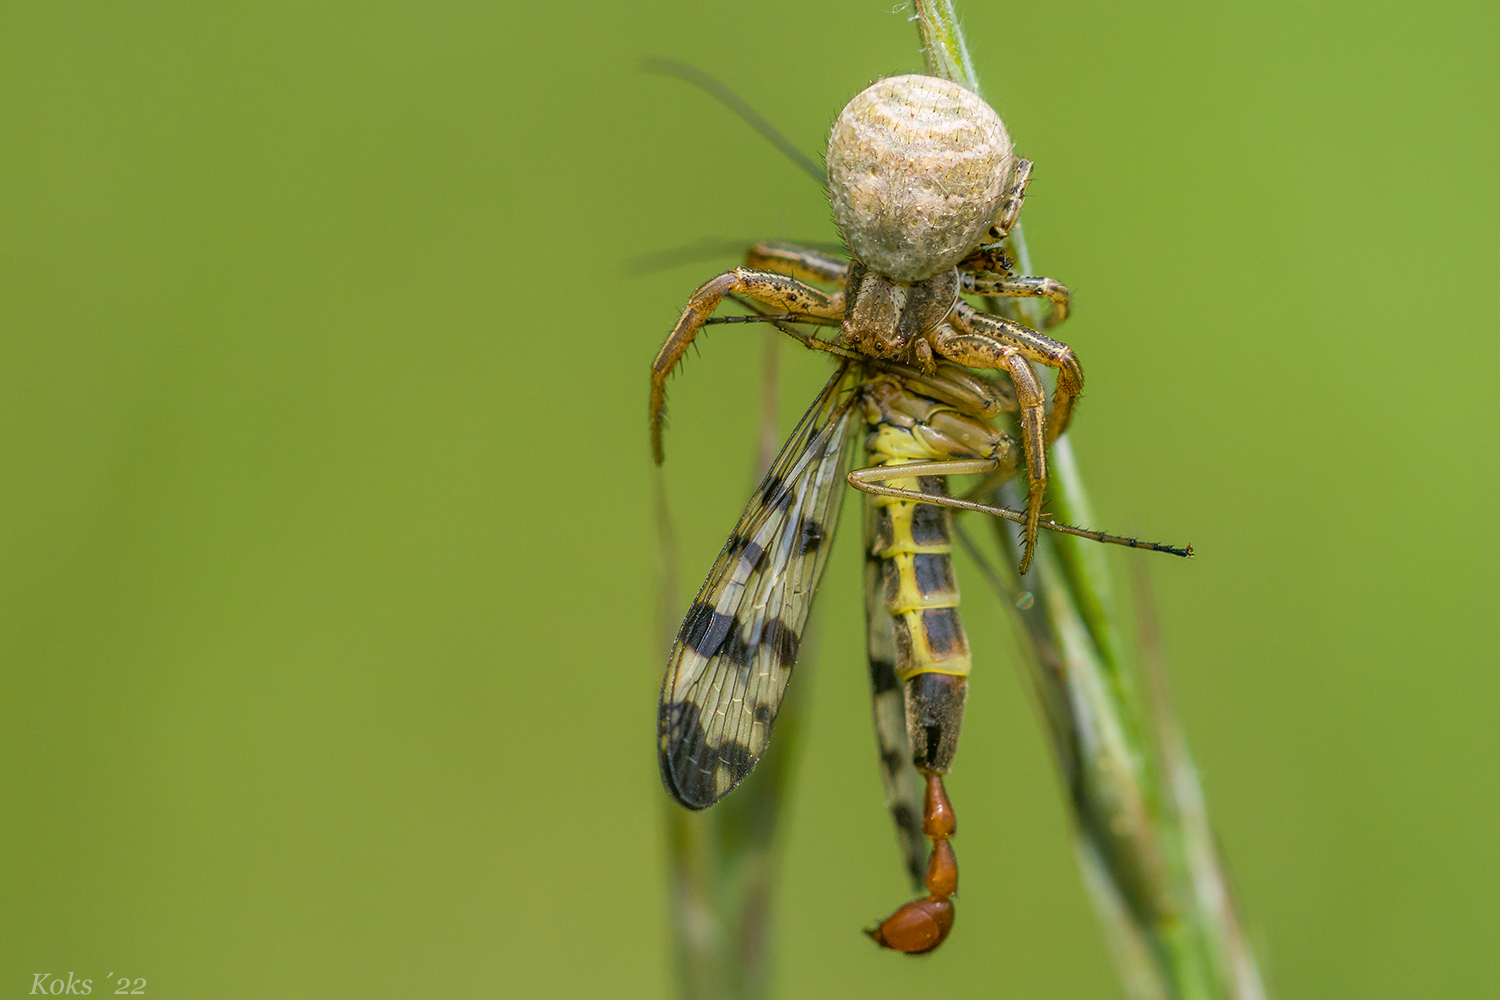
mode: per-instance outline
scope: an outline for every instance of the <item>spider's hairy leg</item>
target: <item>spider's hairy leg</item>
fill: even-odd
[[[1032,170],[1032,162],[1022,159],[1016,162],[1010,183],[1003,197],[995,219],[985,233],[986,242],[971,253],[960,265],[961,269],[978,271],[1007,273],[1013,262],[1000,244],[1009,234],[1019,216]]]
[[[990,296],[1046,298],[1051,302],[1052,308],[1043,322],[1044,329],[1049,329],[1061,323],[1068,317],[1070,310],[1070,293],[1066,286],[1052,278],[1035,276],[977,276],[971,273],[961,273],[961,289],[964,293]]]
[[[945,324],[933,336],[933,347],[941,354],[960,363],[975,367],[1002,368],[1010,374],[1019,408],[1023,444],[1029,481],[1029,491],[1024,549],[1020,567],[1022,575],[1028,570],[1034,552],[1047,480],[1045,445],[1045,393],[1030,363],[1020,349],[981,334],[960,332]]]
[[[802,281],[842,286],[846,283],[849,273],[849,262],[818,250],[787,243],[767,241],[753,245],[746,253],[746,267],[776,272]]]
[[[996,368],[1007,347],[1015,350],[1028,359],[1058,370],[1052,409],[1047,421],[1046,440],[1049,444],[1066,431],[1083,384],[1083,372],[1071,347],[1003,317],[980,313],[964,302],[960,302],[947,319],[961,333],[957,338],[949,337],[950,348],[959,356],[946,353],[938,341],[945,331],[938,331],[933,344],[935,350],[956,363],[971,367]]]
[[[1033,164],[1024,158],[1017,161],[1010,186],[1005,194],[994,224],[987,234],[990,240],[997,242],[1005,238],[1014,226],[1024,203],[1025,195],[1033,169]]]
[[[650,402],[650,425],[654,460],[659,464],[663,461],[662,432],[665,413],[665,383],[705,323],[726,296],[740,296],[781,309],[785,312],[825,319],[837,319],[843,312],[843,292],[826,293],[788,276],[769,271],[737,267],[710,280],[693,293],[682,315],[660,350],[652,366]]]
[[[1028,477],[1028,500],[1023,553],[1018,572],[1023,575],[1027,572],[1034,553],[1047,478],[1044,432],[1044,391],[1029,361],[1019,354],[1013,353],[1005,358],[1005,364],[1015,386],[1018,400],[1023,446],[1025,452]]]

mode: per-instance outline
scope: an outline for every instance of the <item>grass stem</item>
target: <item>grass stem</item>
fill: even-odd
[[[1201,788],[1167,692],[1153,612],[1140,630],[1148,696],[1143,698],[1124,638],[1105,549],[1072,536],[1043,533],[1028,579],[1001,580],[1002,603],[1014,612],[1055,759],[1074,820],[1076,854],[1085,883],[1090,889],[1128,995],[1137,1000],[1265,1000],[1254,956],[1247,946],[1209,826]],[[952,0],[916,0],[917,20],[928,72],[980,92]],[[1097,524],[1069,438],[1063,436],[1051,446],[1048,507],[1059,521],[1083,525]],[[1038,300],[997,300],[993,306],[1037,330],[1042,326]],[[994,522],[1006,569],[1017,565],[1020,548],[1013,524]],[[1024,274],[1035,274],[1021,224],[1012,230],[1010,252]],[[1025,506],[1014,480],[997,491],[996,504]],[[1032,603],[1008,599],[1024,585],[1035,591]],[[1149,608],[1149,594],[1142,589],[1141,607]]]

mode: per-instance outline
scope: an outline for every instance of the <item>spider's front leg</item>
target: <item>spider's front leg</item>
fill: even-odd
[[[825,293],[787,275],[771,271],[741,267],[720,274],[694,292],[682,315],[660,350],[652,366],[650,405],[650,424],[654,459],[659,464],[663,461],[662,432],[665,413],[665,382],[705,323],[726,296],[741,296],[794,315],[812,320],[836,321],[843,315],[843,292]]]
[[[813,282],[844,287],[851,267],[847,261],[821,251],[792,244],[765,240],[752,246],[747,250],[745,264],[749,268],[776,272],[803,282]]]
[[[1003,199],[995,222],[987,234],[991,240],[998,242],[1008,236],[1015,224],[1024,203],[1026,191],[1033,169],[1032,161],[1022,158],[1016,162],[1011,183]]]
[[[1016,165],[1012,181],[1004,196],[995,221],[985,234],[988,241],[960,264],[962,291],[967,294],[1012,297],[1045,297],[1054,307],[1043,322],[1043,328],[1050,328],[1064,321],[1068,316],[1070,296],[1067,287],[1051,278],[1010,275],[1009,270],[1012,263],[999,244],[1008,236],[1015,225],[1024,202],[1026,191],[1032,172],[1032,162],[1021,158]]]
[[[961,289],[964,293],[988,296],[1047,298],[1053,306],[1042,322],[1043,329],[1049,329],[1064,321],[1070,313],[1070,293],[1065,285],[1049,277],[1021,276],[978,275],[961,271]]]
[[[1083,375],[1080,364],[1069,346],[1003,317],[979,312],[961,301],[947,319],[949,324],[966,334],[971,345],[963,350],[973,351],[980,342],[993,343],[997,349],[1012,348],[1027,359],[1056,369],[1057,375],[1052,409],[1047,419],[1045,439],[1049,444],[1066,431],[1083,384]],[[996,356],[996,350],[986,348],[978,350],[981,356]],[[1065,311],[1068,291],[1059,285]],[[973,362],[950,358],[957,363],[977,367]]]
[[[1029,160],[1021,159],[1016,162],[1011,181],[1004,195],[995,220],[985,234],[987,240],[959,265],[962,270],[1008,273],[1013,263],[1001,245],[1015,224],[1022,207],[1033,166]]]
[[[1003,369],[1009,373],[1016,389],[1029,485],[1024,551],[1019,570],[1023,574],[1029,569],[1035,548],[1047,478],[1045,448],[1067,425],[1083,376],[1070,348],[1001,317],[979,313],[961,302],[945,322],[928,336],[934,352],[949,360],[968,367]],[[1059,372],[1051,417],[1045,416],[1045,394],[1032,366],[1032,359],[1057,368]]]

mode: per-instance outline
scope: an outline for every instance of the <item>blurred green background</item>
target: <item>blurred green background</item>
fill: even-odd
[[[728,258],[631,276],[626,259],[707,239],[834,238],[817,186],[699,91],[634,69],[645,54],[705,65],[814,154],[842,103],[874,77],[919,67],[915,30],[891,3],[638,4],[49,2],[0,6],[0,996],[24,995],[35,973],[144,977],[156,997],[663,996],[670,991],[661,792],[654,756],[656,567],[645,422],[646,366],[689,292]],[[1073,438],[1105,527],[1197,546],[1194,562],[1151,561],[1179,706],[1268,983],[1281,998],[1491,996],[1500,970],[1500,751],[1496,735],[1496,443],[1497,8],[1492,4],[969,4],[961,5],[982,82],[1036,173],[1024,218],[1038,268],[1074,288],[1078,313],[1061,332],[1082,357],[1089,380]],[[799,677],[810,697],[774,925],[779,996],[1119,996],[1068,842],[1065,811],[1004,619],[970,571],[968,618],[977,664],[964,749],[950,787],[960,815],[964,894],[958,932],[925,962],[877,954],[857,929],[906,898],[869,737],[852,518],[823,583],[817,663]],[[725,327],[675,381],[667,470],[688,589],[706,572],[751,485],[759,332]],[[824,360],[783,353],[788,420],[824,379]]]

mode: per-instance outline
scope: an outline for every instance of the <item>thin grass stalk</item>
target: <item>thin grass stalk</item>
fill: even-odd
[[[1199,779],[1173,707],[1152,586],[1142,564],[1137,561],[1135,579],[1138,641],[1152,718],[1156,721],[1156,742],[1167,792],[1166,799],[1181,827],[1184,849],[1198,905],[1215,933],[1209,935],[1209,945],[1218,950],[1216,965],[1231,975],[1236,989],[1231,995],[1248,1000],[1265,1000],[1266,994],[1255,958],[1245,937],[1218,845],[1211,829]]]
[[[799,736],[807,671],[814,658],[812,631],[805,633],[797,669],[801,682],[789,686],[778,713],[775,742],[733,794],[710,809],[693,813],[662,795],[668,838],[669,899],[677,993],[686,1000],[757,1000],[767,994],[771,967],[769,919],[778,858],[772,845],[788,789]],[[658,468],[655,481],[661,581],[658,664],[666,662],[684,610],[674,533],[663,478]],[[753,482],[759,482],[776,456],[779,332],[768,328],[765,336],[759,437]]]
[[[994,522],[1008,576],[994,579],[1016,616],[1033,683],[1074,820],[1076,856],[1098,911],[1128,995],[1139,1000],[1263,1000],[1265,994],[1255,962],[1245,941],[1209,827],[1201,789],[1166,690],[1157,646],[1146,649],[1151,698],[1143,698],[1129,659],[1104,548],[1072,536],[1043,533],[1024,593],[1013,569],[1019,558],[1019,539],[1006,522]],[[928,72],[980,92],[952,0],[915,0],[917,20]],[[1050,450],[1049,508],[1058,521],[1096,525],[1076,459],[1065,435]],[[1034,328],[1041,328],[1041,305],[1035,300],[1000,300],[995,307]],[[1011,253],[1025,274],[1035,274],[1020,224],[1011,234]],[[1015,508],[1025,503],[1014,481],[997,491],[996,501]],[[1147,639],[1155,644],[1154,617]]]

